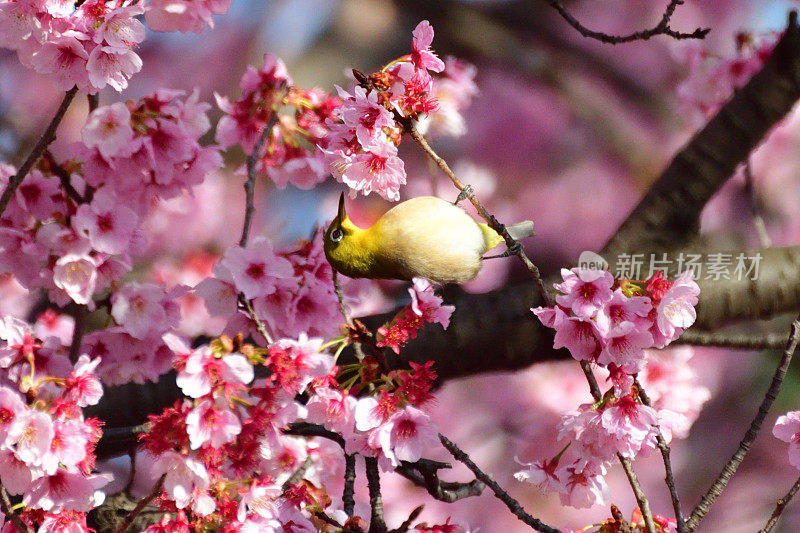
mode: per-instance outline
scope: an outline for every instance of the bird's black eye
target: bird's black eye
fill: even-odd
[[[343,231],[338,228],[334,228],[330,235],[330,239],[334,242],[338,242],[341,241],[344,235]]]

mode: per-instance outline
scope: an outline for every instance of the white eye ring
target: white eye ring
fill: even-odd
[[[337,228],[332,231],[330,235],[330,239],[334,242],[338,242],[342,240],[344,234],[342,230],[338,228]]]

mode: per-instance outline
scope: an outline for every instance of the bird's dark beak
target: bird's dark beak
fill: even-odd
[[[340,196],[338,210],[337,218],[340,223],[344,221],[346,217],[345,206],[345,196],[343,191]]]

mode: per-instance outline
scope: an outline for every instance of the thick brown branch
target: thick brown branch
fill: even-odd
[[[797,24],[797,13],[791,12],[786,30],[766,64],[709,122],[676,156],[658,180],[600,253],[612,255],[673,248],[684,244],[696,234],[701,210],[712,195],[731,175],[768,131],[789,112],[800,96],[800,29]]]

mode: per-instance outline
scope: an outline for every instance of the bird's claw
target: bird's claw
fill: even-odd
[[[519,255],[523,250],[523,246],[520,242],[515,242],[512,246],[508,248],[502,253],[497,255],[489,256],[485,256],[480,259],[486,260],[484,259],[501,258],[508,257],[514,255]]]
[[[471,185],[467,184],[461,190],[454,203],[454,205],[458,205],[462,201],[468,198],[474,194],[474,191]]]

